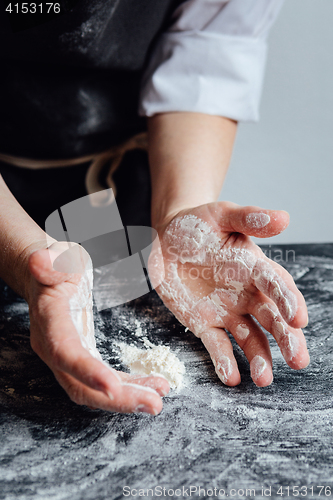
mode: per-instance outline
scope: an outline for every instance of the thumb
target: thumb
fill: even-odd
[[[29,269],[32,275],[41,283],[45,285],[52,286],[74,278],[75,276],[84,274],[88,268],[92,268],[91,260],[89,255],[83,247],[75,243],[61,242],[56,242],[46,249],[39,250],[33,253],[29,259]]]
[[[242,207],[235,204],[227,203],[221,211],[221,216],[219,219],[220,228],[224,231],[241,233],[250,236],[262,238],[272,237],[284,231],[289,224],[289,215],[287,212],[280,210],[267,210],[254,206],[250,206]]]

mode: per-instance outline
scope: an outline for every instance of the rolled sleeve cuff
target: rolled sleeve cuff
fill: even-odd
[[[262,89],[267,49],[265,40],[258,38],[254,38],[215,34],[198,31],[190,32],[168,32],[161,37],[144,75],[141,92],[139,112],[141,116],[151,116],[158,113],[177,111],[198,112],[226,117],[239,121],[259,121],[259,106]]]

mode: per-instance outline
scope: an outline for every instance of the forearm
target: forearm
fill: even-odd
[[[28,274],[27,264],[29,257],[34,251],[45,247],[56,240],[46,236],[46,234],[30,217],[19,204],[11,193],[0,174],[0,277],[18,294],[26,298],[26,289]]]
[[[230,160],[237,127],[236,122],[227,118],[197,113],[168,113],[156,115],[148,119],[149,149],[149,155],[152,185],[152,226],[157,228],[181,210],[216,201],[220,193]]]

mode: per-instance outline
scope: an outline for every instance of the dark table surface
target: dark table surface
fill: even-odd
[[[186,366],[186,387],[164,398],[164,410],[157,416],[111,414],[77,406],[69,400],[48,369],[30,349],[28,305],[1,282],[0,289],[0,404],[0,499],[72,500],[85,499],[94,500],[124,498],[125,486],[135,489],[127,498],[150,494],[146,489],[161,486],[154,491],[154,497],[168,497],[168,490],[184,489],[173,494],[169,490],[169,498],[189,495],[192,486],[192,498],[199,497],[194,487],[201,488],[201,498],[217,493],[222,488],[233,498],[246,498],[246,489],[255,489],[255,498],[263,498],[262,487],[270,498],[296,498],[296,485],[304,498],[333,497],[333,390],[332,362],[333,353],[333,244],[285,246],[266,248],[277,261],[284,257],[284,264],[294,277],[307,302],[310,321],[305,331],[311,358],[309,367],[299,372],[292,371],[285,363],[274,341],[270,339],[274,366],[274,381],[269,388],[257,388],[250,379],[249,368],[242,352],[235,345],[235,353],[241,370],[242,382],[237,388],[228,388],[219,381],[200,341],[184,329],[164,306],[154,292],[127,304],[95,314],[97,343],[104,358],[115,366],[120,366],[113,344],[114,340],[125,340],[140,346],[143,342],[135,334],[139,318],[144,333],[153,343],[169,345]],[[332,495],[329,488],[321,491],[318,486],[332,486]]]

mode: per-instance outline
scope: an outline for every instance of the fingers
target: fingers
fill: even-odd
[[[104,363],[92,357],[82,346],[80,340],[67,335],[66,339],[59,339],[54,345],[52,349],[44,347],[44,354],[38,353],[55,374],[57,379],[73,401],[77,403],[112,411],[128,412],[141,411],[155,415],[161,411],[162,407],[160,396],[166,395],[170,389],[167,381],[161,377],[140,377],[118,372],[109,367]]]
[[[87,269],[92,267],[91,261],[89,255],[83,247],[75,243],[60,242],[56,242],[46,249],[39,250],[33,253],[29,259],[29,269],[32,274],[41,284],[52,286],[64,282],[77,274],[82,275]]]
[[[97,407],[108,410],[125,412],[130,411],[143,411],[153,414],[159,413],[163,407],[159,396],[166,395],[169,390],[169,383],[163,377],[141,377],[118,372],[110,367],[105,363],[94,358],[82,345],[78,335],[71,322],[66,320],[66,301],[62,304],[58,302],[57,308],[50,307],[54,301],[49,301],[39,309],[40,314],[36,318],[35,314],[31,314],[31,343],[35,351],[52,370],[61,384],[73,401],[93,407]],[[40,321],[41,317],[44,321],[46,316],[48,322]],[[64,313],[59,315],[59,309]],[[138,409],[138,405],[144,405]]]
[[[150,376],[134,375],[136,374],[131,375],[127,373],[121,372],[117,372],[123,382],[128,383],[139,385],[145,387],[149,387],[155,390],[162,397],[167,395],[170,389],[170,386],[168,382],[164,377],[160,376]]]
[[[223,329],[211,327],[201,335],[201,339],[206,348],[209,353],[215,368],[216,374],[225,385],[230,386],[234,386],[239,384],[241,380],[240,374],[238,368],[237,363],[234,357],[232,345],[226,332]]]
[[[213,205],[220,227],[224,231],[241,233],[249,236],[253,236],[263,238],[271,237],[281,233],[289,225],[289,215],[286,211],[270,210],[265,210],[255,206],[250,206],[242,207],[233,203],[225,202],[219,202]]]
[[[121,412],[129,412],[133,411],[138,412],[144,412],[156,415],[161,412],[163,405],[162,401],[155,390],[149,387],[128,382],[123,384],[123,390],[121,396],[115,402],[117,408],[121,408]]]
[[[68,374],[60,371],[54,371],[57,380],[67,393],[72,401],[80,405],[85,405],[94,408],[99,408],[104,410],[124,413],[145,412],[156,416],[162,410],[163,404],[161,398],[154,389],[137,384],[122,382],[119,390],[117,394],[112,397],[108,397],[105,393],[92,389]]]
[[[121,391],[121,380],[115,371],[108,367],[103,363],[90,355],[87,350],[83,348],[79,339],[67,339],[66,341],[60,342],[49,352],[46,361],[52,370],[63,371],[91,389],[103,392],[107,396],[113,400]]]
[[[75,284],[65,283],[62,288],[50,287],[48,292],[30,307],[31,329],[31,345],[35,351],[51,369],[59,382],[66,391],[72,400],[79,404],[84,404],[92,408],[99,408],[111,411],[128,412],[145,412],[155,415],[161,411],[162,407],[161,397],[167,394],[170,388],[167,380],[161,377],[149,377],[135,376],[115,371],[105,363],[91,355],[83,346],[73,318],[73,308],[68,301],[69,292],[75,289]],[[72,281],[76,275],[82,280],[81,274],[86,271],[91,261],[87,253],[77,245],[69,250],[64,250],[62,244],[58,244],[35,254],[31,257],[30,265],[34,275],[42,284],[59,284],[65,281]],[[82,314],[82,306],[78,304],[78,311],[81,315],[83,324],[82,338],[86,337],[87,331],[85,323],[86,316]],[[55,262],[61,271],[55,269]],[[60,288],[64,296],[59,295]]]
[[[292,368],[297,370],[307,367],[310,360],[304,336],[302,330],[293,328],[287,325],[276,306],[265,297],[262,295],[260,300],[256,301],[251,308],[251,313],[267,331],[271,333],[275,339],[287,364]]]
[[[255,384],[260,387],[264,387],[269,385],[273,382],[272,361],[268,339],[265,334],[249,315],[241,317],[235,317],[229,316],[226,326],[244,352],[245,355],[249,361],[252,379]]]
[[[58,301],[57,307],[54,307],[54,300],[49,298],[41,304],[40,303],[38,312],[32,310],[30,315],[31,321],[31,345],[34,350],[53,371],[63,371],[75,378],[92,389],[102,391],[107,395],[110,393],[114,395],[120,390],[121,381],[110,368],[100,361],[94,358],[82,345],[77,332],[69,318],[69,310],[67,320],[66,315],[68,305],[66,301]],[[58,311],[62,311],[61,315]]]
[[[297,288],[291,275],[283,268],[276,263],[266,258],[258,259],[252,271],[251,276],[254,285],[264,294],[268,297],[276,304],[284,319],[289,325],[295,328],[305,327],[308,322],[307,310],[304,298]]]

